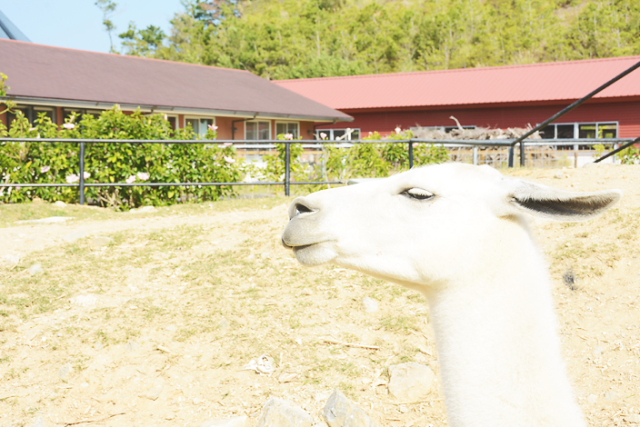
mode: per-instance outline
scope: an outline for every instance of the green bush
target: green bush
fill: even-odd
[[[409,158],[408,145],[404,143],[360,143],[348,148],[332,146],[327,147],[326,167],[329,178],[343,180],[353,178],[376,177],[384,177],[394,173],[409,169]],[[449,154],[445,147],[428,144],[414,143],[414,166],[445,162],[449,160]],[[415,137],[410,130],[392,134],[385,139],[377,132],[372,133],[363,140],[407,140]]]
[[[244,164],[235,160],[235,148],[230,145],[200,144],[86,143],[85,148],[85,183],[182,182],[238,182],[244,174]],[[97,117],[92,115],[72,116],[60,128],[42,113],[32,124],[18,111],[9,131],[0,123],[0,136],[18,138],[155,139],[196,139],[191,127],[174,131],[162,115],[145,115],[139,110],[127,115],[116,106]],[[79,179],[79,143],[24,142],[0,142],[0,177],[4,183],[77,183]],[[85,195],[90,203],[124,209],[145,205],[167,205],[194,200],[215,200],[234,193],[231,186],[195,186],[171,187],[115,186],[111,187],[87,187]],[[23,202],[37,197],[49,201],[76,202],[79,197],[77,187],[0,188],[0,202]],[[205,139],[215,139],[215,129],[211,127]]]
[[[343,181],[353,178],[385,177],[398,172],[409,169],[409,158],[408,147],[406,143],[357,143],[349,147],[339,146],[335,144],[328,144],[323,147],[323,159],[316,165],[303,164],[301,158],[304,150],[302,145],[291,144],[291,167],[292,181],[303,181],[336,180]],[[449,154],[445,147],[428,144],[414,143],[414,166],[445,162],[449,160]],[[277,154],[263,157],[267,164],[264,175],[266,179],[284,181],[284,172],[285,144],[276,144]],[[384,139],[378,132],[374,132],[364,139],[373,141],[394,140],[407,140],[415,137],[411,131],[407,131],[393,134]],[[279,135],[278,139],[285,139],[284,135]]]

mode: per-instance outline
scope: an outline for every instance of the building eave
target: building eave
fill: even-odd
[[[325,122],[348,121],[354,121],[353,117],[342,118],[323,116],[312,116],[274,113],[270,112],[242,111],[207,109],[178,107],[155,105],[136,105],[124,103],[119,103],[62,99],[43,98],[13,95],[2,98],[14,101],[19,104],[23,104],[56,107],[71,108],[98,109],[110,109],[115,105],[119,105],[121,109],[128,111],[139,109],[144,113],[176,114],[223,117],[231,117],[245,119],[259,118],[264,119],[284,119],[294,121]]]

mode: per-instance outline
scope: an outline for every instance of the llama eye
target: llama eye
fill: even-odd
[[[410,188],[412,189],[408,189],[401,193],[402,194],[410,198],[418,200],[426,200],[430,199],[434,197],[434,194],[428,191],[424,190],[420,188]]]

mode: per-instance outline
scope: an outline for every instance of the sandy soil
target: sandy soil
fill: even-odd
[[[256,425],[263,405],[272,396],[293,400],[321,422],[319,412],[333,388],[341,388],[382,426],[446,426],[445,409],[438,382],[427,400],[411,404],[396,403],[388,396],[386,368],[391,364],[412,360],[429,365],[437,374],[437,354],[423,298],[412,292],[334,267],[303,269],[279,243],[279,235],[286,220],[286,202],[276,207],[222,212],[211,209],[185,215],[151,216],[95,221],[90,219],[57,224],[17,224],[0,229],[0,259],[21,259],[17,266],[6,261],[0,269],[0,304],[6,324],[0,331],[0,426],[198,426],[210,419],[248,415],[250,425]],[[640,265],[637,226],[640,215],[640,166],[602,166],[562,170],[516,170],[510,174],[565,189],[580,191],[620,188],[626,193],[618,208],[588,223],[567,224],[535,220],[534,225],[541,246],[548,255],[565,354],[579,400],[592,426],[640,425]],[[24,297],[18,287],[30,282],[43,287],[56,282],[59,290],[39,313],[27,303],[19,312],[10,301]],[[271,376],[241,369],[253,359],[265,353],[274,357],[278,369]],[[369,295],[380,301],[379,313],[366,313],[361,301]],[[327,337],[337,342],[376,345],[379,350],[327,343]],[[30,274],[27,268],[41,262],[45,273]]]

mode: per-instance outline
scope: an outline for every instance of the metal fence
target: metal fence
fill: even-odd
[[[627,139],[537,140],[520,141],[521,149],[516,152],[515,147],[516,140],[436,140],[418,139],[396,140],[355,140],[348,143],[340,141],[296,140],[292,141],[268,140],[257,141],[253,140],[117,140],[95,139],[47,139],[25,138],[0,138],[0,142],[65,143],[79,145],[79,183],[0,183],[0,187],[77,187],[79,191],[79,203],[86,204],[85,189],[89,187],[122,187],[145,186],[151,187],[172,186],[180,187],[193,186],[245,186],[250,185],[265,186],[276,185],[283,186],[285,195],[290,196],[292,185],[307,185],[342,184],[342,181],[293,181],[291,175],[292,168],[290,150],[291,144],[302,144],[307,152],[321,151],[325,145],[337,145],[347,150],[355,144],[403,144],[407,146],[409,167],[413,167],[415,162],[414,149],[417,144],[432,144],[445,146],[449,152],[451,160],[476,164],[488,164],[498,168],[513,166],[519,158],[520,164],[540,167],[579,166],[579,158],[588,156],[591,161],[595,160],[596,150],[583,149],[598,144],[608,144],[623,147],[639,142],[640,138],[635,140]],[[273,150],[276,143],[286,145],[285,160],[284,181],[231,182],[184,182],[100,183],[86,182],[84,176],[85,169],[86,145],[95,143],[132,144],[205,144],[210,145],[233,144],[242,150],[248,147],[259,147],[264,150]]]

